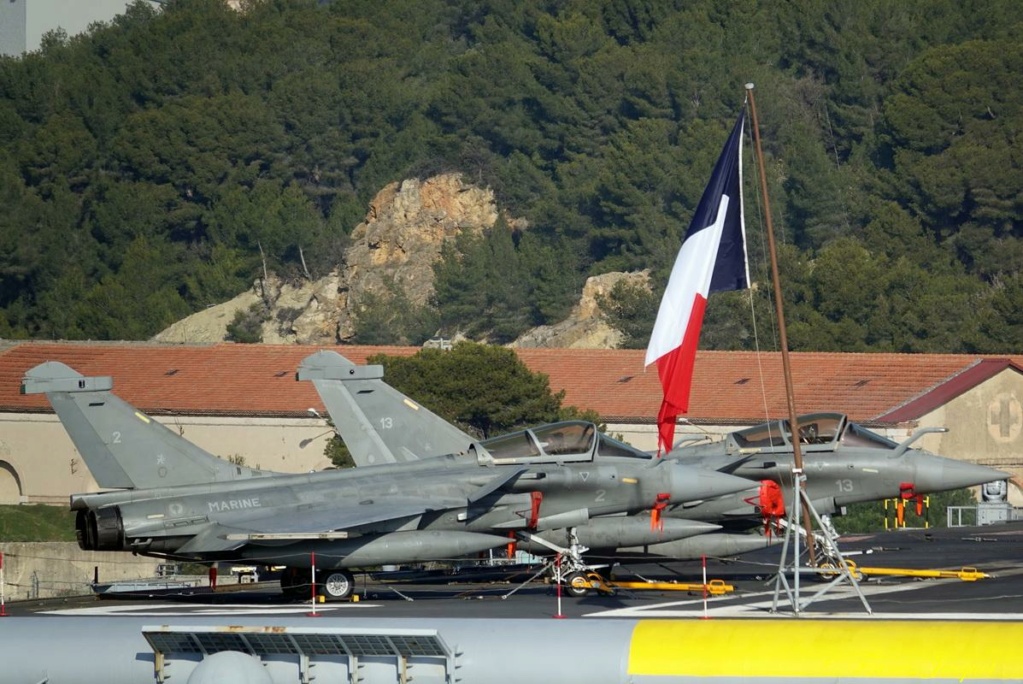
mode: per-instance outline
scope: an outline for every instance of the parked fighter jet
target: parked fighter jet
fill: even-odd
[[[381,366],[358,366],[334,351],[318,351],[302,361],[297,374],[297,380],[312,380],[336,427],[358,466],[378,462],[427,460],[463,450],[473,438],[384,382]],[[709,516],[702,519],[707,525],[679,516],[670,520],[660,514],[668,506],[658,506],[654,522],[649,514],[590,519],[530,535],[520,535],[518,548],[541,556],[561,551],[577,566],[585,565],[579,557],[585,548],[590,558],[610,558],[618,551],[637,556],[656,555],[678,559],[733,555],[765,547],[767,542],[757,535],[716,533],[720,526]],[[589,423],[568,422],[550,424],[481,441],[480,446],[499,460],[529,453],[569,454],[574,448],[561,445],[566,435]],[[687,502],[692,505],[714,501],[715,511],[751,510],[759,498],[759,485],[751,482],[745,490],[722,497],[708,493],[704,498]],[[601,433],[599,451],[602,456],[631,458],[636,450]]]
[[[977,485],[1008,478],[1008,474],[991,468],[939,456],[924,450],[908,448],[923,435],[934,432],[945,432],[944,428],[922,427],[899,444],[856,423],[839,413],[814,413],[797,418],[808,495],[816,511],[822,515],[840,515],[848,504],[889,499],[914,500],[921,505],[923,495]],[[791,505],[793,460],[792,432],[788,420],[776,420],[728,434],[723,441],[678,446],[666,457],[686,464],[732,474],[761,482],[761,489],[756,499],[728,509],[728,500],[736,501],[736,497],[726,497],[720,501],[674,506],[666,515],[719,522],[731,520],[740,526],[765,515],[773,517],[783,516],[787,505]]]
[[[71,496],[79,544],[83,549],[129,551],[145,555],[202,562],[233,561],[288,566],[281,587],[292,592],[308,586],[311,565],[327,570],[321,588],[329,598],[343,598],[352,592],[353,580],[348,568],[459,557],[507,544],[509,532],[532,534],[588,523],[594,517],[631,513],[746,489],[748,480],[664,461],[602,437],[592,423],[563,423],[556,433],[521,433],[517,445],[510,436],[502,449],[466,444],[462,453],[423,460],[296,475],[266,472],[237,466],[213,456],[113,395],[110,377],[86,378],[60,362],[47,362],[29,370],[23,380],[22,393],[44,393],[100,486],[117,490]],[[705,524],[681,521],[664,526],[674,540],[708,528]],[[632,538],[645,523],[638,518],[633,525],[595,531]],[[359,367],[352,375],[375,372],[373,367]]]
[[[922,495],[976,485],[1009,477],[1001,471],[942,457],[909,446],[923,435],[943,428],[922,428],[900,445],[835,413],[818,413],[798,418],[808,493],[819,515],[837,515],[850,503],[898,498],[919,500]],[[355,379],[361,369],[337,353],[324,351],[308,356],[300,366],[298,379],[312,379],[355,459],[392,458],[398,453],[405,460],[440,456],[471,438],[384,382],[381,374]],[[792,497],[793,452],[788,421],[780,420],[731,433],[723,441],[677,447],[667,458],[705,469],[728,473],[751,480],[751,490],[669,506],[662,514],[667,518],[708,521],[736,529],[747,529],[773,519],[783,519]],[[683,539],[625,543],[615,547],[620,554],[651,554],[680,559],[711,555],[732,555],[763,547],[764,541],[755,537],[720,532]],[[500,447],[504,436],[480,442],[484,448]],[[565,530],[545,534],[549,540],[564,539]],[[535,539],[524,546],[529,550],[539,550]],[[607,551],[606,539],[604,545],[587,545]]]

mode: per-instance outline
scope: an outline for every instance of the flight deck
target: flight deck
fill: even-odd
[[[281,594],[276,582],[220,587],[214,592],[207,587],[176,590],[121,592],[115,594],[8,603],[7,614],[14,620],[23,615],[62,616],[148,616],[157,619],[194,615],[213,616],[309,616],[395,618],[596,618],[777,617],[793,612],[783,591],[779,602],[774,599],[780,549],[778,545],[731,559],[707,559],[706,579],[723,582],[731,589],[724,594],[704,596],[702,590],[635,589],[635,582],[652,581],[702,585],[704,571],[700,561],[628,564],[614,567],[613,578],[630,584],[610,595],[594,591],[583,597],[558,596],[557,588],[540,580],[530,581],[522,568],[502,578],[498,573],[485,582],[468,575],[444,577],[404,575],[402,581],[381,581],[380,576],[356,575],[356,600],[320,603],[290,599]],[[904,530],[842,537],[840,549],[864,573],[858,582],[874,617],[1011,620],[1023,620],[1023,522],[980,527]],[[831,588],[802,612],[813,617],[869,617],[857,595],[846,583]],[[800,597],[805,598],[822,589],[825,580],[800,572]],[[941,570],[944,577],[927,577]]]
[[[870,682],[1023,682],[1023,666],[1014,655],[1023,634],[1023,522],[982,527],[901,531],[845,537],[840,548],[865,573],[857,586],[870,606],[869,614],[851,584],[837,584],[794,617],[784,592],[775,592],[780,547],[775,546],[730,559],[708,559],[705,576],[729,586],[727,593],[705,596],[703,590],[625,589],[571,598],[540,580],[524,582],[520,572],[504,578],[422,576],[387,582],[360,574],[352,600],[324,603],[286,598],[277,582],[156,592],[136,592],[9,603],[0,622],[0,648],[5,682],[65,684],[140,684],[182,681],[187,684],[285,684],[318,681],[498,684],[538,681],[621,684],[779,682],[847,684]],[[703,583],[702,562],[636,564],[614,569],[614,580]],[[800,601],[817,592],[829,582],[800,572]],[[939,570],[949,576],[923,578]],[[899,568],[908,576],[889,574]]]

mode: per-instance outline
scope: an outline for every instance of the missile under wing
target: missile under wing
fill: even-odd
[[[211,455],[112,394],[111,378],[86,378],[62,363],[49,362],[29,370],[23,380],[23,393],[45,393],[98,483],[109,491],[71,496],[79,544],[84,550],[129,551],[143,555],[203,562],[240,562],[288,566],[282,585],[285,590],[305,593],[314,553],[326,593],[335,599],[350,594],[354,583],[348,568],[454,558],[507,544],[509,533],[524,529],[535,533],[586,523],[592,516],[625,515],[698,498],[708,492],[721,495],[747,488],[747,480],[651,458],[633,450],[631,458],[601,459],[595,425],[578,422],[562,427],[575,437],[567,454],[539,445],[540,454],[521,456],[472,444],[462,453],[402,463],[395,462],[352,469],[299,474],[273,473],[239,467]]]

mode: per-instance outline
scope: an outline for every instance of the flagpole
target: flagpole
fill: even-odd
[[[748,82],[745,87],[749,98],[755,146],[757,155],[761,188],[761,193],[763,198],[776,312],[778,321],[780,344],[794,462],[793,477],[797,479],[800,493],[805,492],[804,469],[800,441],[799,426],[795,407],[794,392],[788,346],[776,249],[770,205],[754,93],[754,84]],[[812,525],[809,507],[804,497],[799,496],[803,509],[803,519],[807,536],[807,545],[811,565],[815,564],[815,555],[812,532]],[[796,501],[792,505],[799,505]]]

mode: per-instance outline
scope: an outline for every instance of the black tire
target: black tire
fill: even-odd
[[[321,583],[318,588],[319,592],[329,601],[338,601],[348,599],[354,591],[355,584],[353,574],[346,570],[334,570],[326,572]]]
[[[591,583],[584,573],[580,572],[575,572],[568,575],[564,581],[565,591],[568,596],[577,598],[585,596],[591,591]]]

